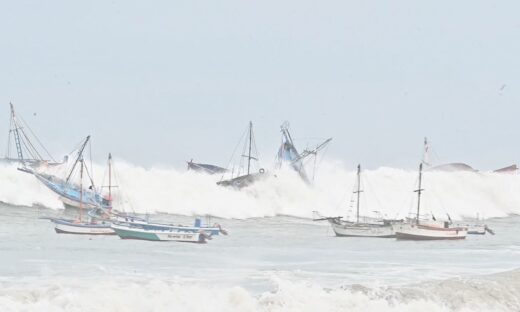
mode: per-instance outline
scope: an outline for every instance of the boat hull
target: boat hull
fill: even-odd
[[[467,235],[467,228],[441,228],[437,227],[425,226],[413,224],[401,224],[399,225],[394,225],[394,229],[396,238],[400,240],[452,240],[465,239]]]
[[[97,224],[81,223],[76,223],[72,221],[60,219],[54,219],[50,220],[55,224],[55,229],[56,233],[63,234],[69,234],[92,235],[115,235],[115,231],[111,228],[110,223]]]
[[[123,239],[132,239],[154,241],[173,241],[182,242],[201,243],[205,243],[206,237],[203,233],[198,233],[184,232],[168,230],[150,230],[128,227],[128,226],[112,224],[112,228],[119,237]]]
[[[79,201],[77,201],[61,196],[60,195],[59,199],[63,204],[66,209],[83,209],[88,210],[93,209],[97,207],[98,206],[90,203],[83,203],[81,206]]]
[[[395,238],[395,233],[392,226],[393,225],[364,224],[362,223],[341,223],[330,221],[331,225],[337,237],[363,237],[386,238]]]

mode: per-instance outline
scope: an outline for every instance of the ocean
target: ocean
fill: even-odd
[[[355,171],[336,163],[325,164],[313,186],[303,183],[293,172],[280,172],[242,191],[217,187],[214,182],[220,178],[172,168],[143,168],[126,163],[117,163],[118,203],[122,209],[148,215],[154,222],[193,223],[193,216],[212,216],[210,222],[221,224],[230,235],[215,237],[206,244],[122,240],[115,236],[80,236],[54,233],[53,223],[43,217],[75,215],[76,211],[65,211],[55,195],[37,182],[31,175],[19,172],[12,166],[0,167],[0,223],[0,311],[368,311],[520,311],[520,215],[520,175],[462,172],[426,172],[424,180],[424,212],[433,214],[439,219],[449,216],[458,222],[479,216],[497,235],[475,235],[459,241],[398,241],[394,239],[348,238],[335,237],[327,222],[312,222],[313,210],[328,216],[345,215],[352,216],[351,192],[354,185]],[[388,217],[405,216],[414,210],[414,188],[417,172],[389,167],[364,172],[362,211],[368,214],[376,210]],[[102,174],[97,177],[98,185],[104,185]]]

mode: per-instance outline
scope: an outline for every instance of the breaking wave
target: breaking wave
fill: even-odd
[[[351,196],[355,181],[355,170],[337,162],[322,163],[313,186],[304,183],[294,171],[281,170],[240,191],[215,185],[220,177],[190,171],[170,168],[152,168],[148,169],[123,162],[117,162],[117,174],[116,205],[125,210],[143,213],[155,213],[160,212],[185,215],[212,215],[225,218],[245,218],[283,215],[310,218],[314,210],[324,215],[352,215],[354,211]],[[520,175],[509,174],[474,172],[426,172],[424,179],[424,212],[443,217],[448,213],[455,219],[466,217],[499,217],[520,213]],[[367,170],[363,174],[361,209],[364,214],[370,214],[378,210],[388,217],[402,217],[414,210],[415,195],[412,191],[416,188],[417,172],[408,170],[383,167],[375,170]],[[56,195],[42,185],[31,175],[17,171],[15,165],[7,166],[0,166],[0,201],[15,205],[41,205],[55,209],[63,207]],[[101,175],[106,170],[101,166],[95,166],[97,185],[107,185]]]
[[[61,278],[32,279],[26,278],[13,281],[6,280],[0,281],[0,306],[3,311],[175,311],[267,311],[271,312],[282,311],[402,311],[520,311],[520,271],[513,271],[480,277],[465,279],[454,279],[403,286],[383,287],[367,287],[356,285],[327,289],[309,282],[296,282],[272,277],[273,290],[256,294],[241,287],[227,287],[207,286],[191,282],[181,282],[152,279],[93,278],[80,280]]]

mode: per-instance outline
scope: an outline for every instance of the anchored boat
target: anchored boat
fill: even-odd
[[[130,224],[120,223],[112,223],[111,227],[120,238],[125,239],[133,239],[155,241],[173,241],[182,242],[201,243],[205,243],[207,239],[211,239],[211,236],[203,232],[187,232],[179,231],[173,228],[149,229],[141,227],[137,227]]]
[[[389,238],[395,237],[395,235],[392,224],[397,220],[385,220],[381,218],[360,217],[360,195],[362,191],[361,188],[361,166],[358,164],[357,171],[356,189],[353,193],[357,196],[356,205],[356,220],[353,222],[344,220],[340,217],[322,218],[321,220],[325,219],[329,221],[336,236],[345,237],[366,237]]]
[[[418,194],[417,210],[416,217],[403,224],[395,224],[394,227],[395,235],[397,239],[406,240],[444,240],[465,239],[468,232],[467,227],[452,227],[450,222],[436,223],[420,221],[420,215],[421,195],[424,190],[422,188],[422,177],[423,163],[421,163],[419,167],[419,182],[418,189],[414,191]]]
[[[81,154],[79,160],[80,166],[79,198],[78,202],[79,204],[79,211],[78,219],[74,220],[62,219],[51,219],[55,226],[56,233],[65,234],[78,234],[101,235],[111,235],[115,234],[114,230],[111,227],[111,223],[103,221],[99,221],[92,219],[89,221],[83,221],[83,181],[84,161]]]

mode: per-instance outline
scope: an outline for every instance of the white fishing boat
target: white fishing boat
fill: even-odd
[[[185,232],[176,230],[171,228],[157,229],[147,229],[139,227],[134,227],[128,224],[118,223],[112,223],[111,227],[121,239],[131,239],[155,241],[171,241],[182,242],[201,243],[205,243],[207,239],[211,239],[211,236],[203,232]]]
[[[115,235],[115,231],[111,227],[111,223],[103,221],[99,222],[91,223],[82,222],[78,220],[58,219],[50,219],[55,225],[55,229],[56,233],[65,234],[75,234],[98,235]]]
[[[395,224],[394,226],[395,235],[397,239],[406,240],[444,240],[465,239],[468,232],[467,227],[452,227],[450,222],[444,222],[442,226],[438,226],[438,223],[433,224],[421,221],[420,218],[421,195],[424,190],[422,188],[422,174],[423,164],[421,163],[419,167],[419,182],[418,189],[414,191],[418,193],[417,211],[415,219],[411,219],[407,223],[399,224]]]
[[[99,221],[95,219],[91,219],[83,222],[83,211],[85,210],[83,206],[83,181],[84,161],[81,153],[80,153],[77,160],[80,164],[79,198],[78,199],[79,204],[78,211],[79,214],[77,219],[73,220],[58,218],[52,218],[51,220],[54,224],[56,233],[63,234],[76,234],[99,235],[114,235],[115,233],[111,226],[110,222],[102,221],[104,220]]]
[[[356,221],[349,221],[343,220],[339,217],[325,218],[329,221],[336,236],[345,237],[364,237],[387,238],[396,237],[392,225],[393,222],[387,221],[381,218],[360,217],[360,195],[363,191],[361,189],[361,166],[358,164],[357,171],[357,188],[353,193],[357,196],[356,205]]]

